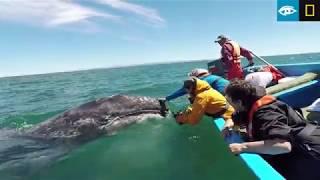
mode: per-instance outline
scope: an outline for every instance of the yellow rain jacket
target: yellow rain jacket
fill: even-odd
[[[210,85],[205,81],[198,79],[196,79],[195,99],[191,107],[190,107],[184,112],[182,114],[183,123],[188,123],[193,125],[198,123],[204,114],[208,115],[209,116],[214,116],[219,114],[223,117],[225,121],[232,118],[231,117],[231,116],[234,111],[234,110],[231,105],[228,105],[226,100],[224,96],[217,91],[210,87]]]

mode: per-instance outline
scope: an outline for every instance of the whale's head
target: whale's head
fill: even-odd
[[[136,96],[116,95],[114,96],[99,99],[84,104],[63,113],[54,118],[48,120],[33,128],[29,132],[30,135],[34,137],[39,137],[47,139],[58,139],[63,140],[67,139],[72,140],[89,140],[103,134],[112,134],[122,128],[145,119],[157,117],[160,118],[166,116],[168,110],[164,102],[155,98],[140,96]]]

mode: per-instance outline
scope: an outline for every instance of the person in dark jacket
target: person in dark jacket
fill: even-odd
[[[226,88],[226,97],[229,103],[234,107],[237,112],[233,117],[235,125],[245,125],[247,128],[247,133],[250,141],[242,143],[234,143],[229,145],[230,150],[235,154],[243,153],[243,152],[260,154],[280,173],[287,179],[306,179],[310,180],[320,179],[320,171],[318,170],[320,166],[320,127],[305,120],[301,115],[297,113],[287,104],[278,100],[272,96],[266,95],[265,88],[255,86],[244,80],[232,81]]]

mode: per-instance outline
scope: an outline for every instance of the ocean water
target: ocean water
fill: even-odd
[[[0,179],[61,180],[67,180],[71,179],[78,180],[115,180],[128,179],[132,180],[145,179],[181,179],[185,180],[198,179],[255,179],[253,175],[239,158],[230,154],[220,134],[213,124],[210,118],[204,118],[198,126],[180,126],[175,123],[173,118],[168,117],[164,119],[151,119],[121,130],[112,136],[102,137],[94,141],[82,145],[70,153],[43,166],[35,166],[31,163],[27,169],[32,169],[32,173],[16,173],[25,171],[12,169],[0,170]],[[15,129],[27,128],[58,114],[66,110],[92,100],[116,94],[138,95],[156,97],[163,97],[180,87],[187,74],[191,69],[199,67],[206,68],[207,61],[190,62],[126,67],[119,68],[100,69],[72,72],[25,76],[0,78],[0,128]],[[320,62],[320,52],[312,54],[290,55],[266,57],[264,58],[272,63]],[[183,97],[170,103],[170,107],[175,110],[183,108],[187,103],[187,99]]]

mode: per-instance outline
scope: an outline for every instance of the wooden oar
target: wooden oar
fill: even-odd
[[[276,70],[284,77],[286,77],[286,75],[284,74],[278,69],[267,61],[261,57],[257,55],[251,51],[252,56],[253,55],[263,62],[269,66],[270,66]]]

